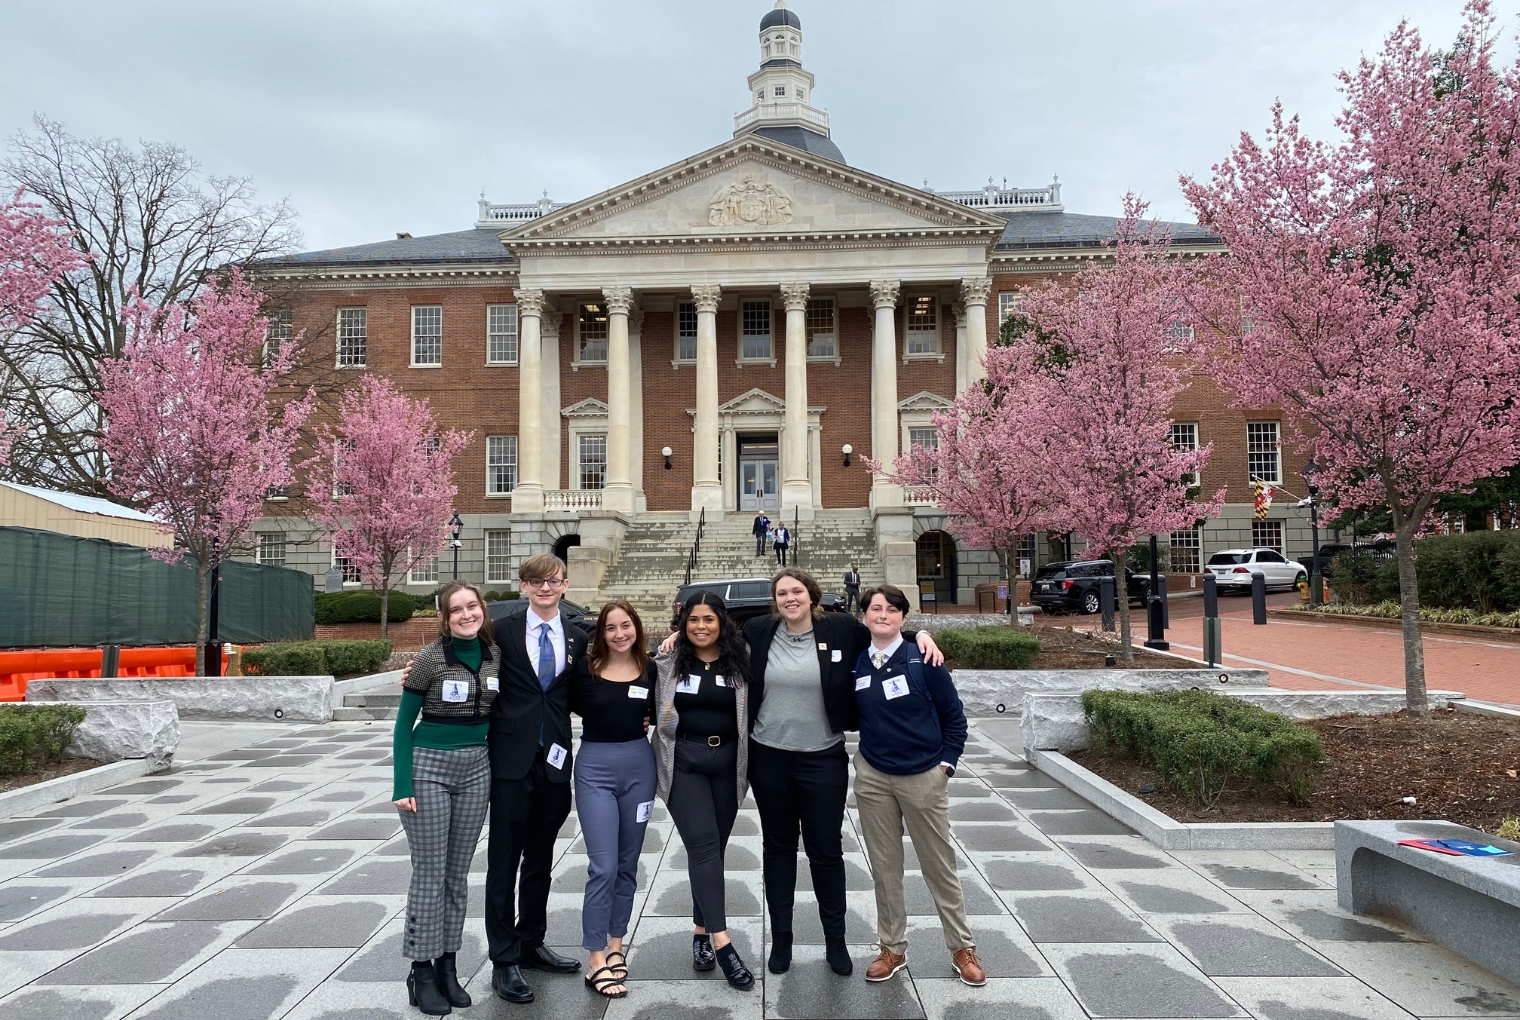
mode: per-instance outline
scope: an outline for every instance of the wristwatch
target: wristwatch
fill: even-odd
[[[953,778],[955,774],[956,770],[954,766],[947,763],[942,762],[941,766],[945,771],[947,778]]]

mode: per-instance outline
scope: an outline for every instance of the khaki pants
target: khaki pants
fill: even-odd
[[[903,844],[904,824],[912,842],[925,880],[938,909],[947,948],[952,952],[974,946],[966,915],[963,892],[957,873],[956,851],[949,837],[947,778],[937,765],[924,773],[899,777],[878,771],[858,752],[855,759],[855,798],[874,881],[879,944],[896,954],[906,955],[906,916],[903,879],[904,859]]]

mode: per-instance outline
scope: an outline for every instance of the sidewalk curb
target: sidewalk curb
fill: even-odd
[[[149,758],[124,760],[18,789],[0,793],[0,818],[24,815],[59,802],[74,799],[164,769]]]

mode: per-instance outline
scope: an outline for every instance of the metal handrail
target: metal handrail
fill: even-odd
[[[701,541],[705,530],[705,506],[699,511],[699,519],[693,543],[687,558],[683,587],[690,585],[700,552]]]
[[[801,567],[800,513],[800,506],[794,506],[794,525],[792,532],[790,547],[790,561],[793,566]]]

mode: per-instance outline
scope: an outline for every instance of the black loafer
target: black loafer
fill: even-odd
[[[517,1003],[530,1003],[534,1001],[534,992],[523,977],[520,967],[516,965],[505,966],[498,965],[493,968],[492,979],[492,987],[497,996],[508,1002]]]
[[[557,953],[545,946],[540,945],[530,949],[524,948],[521,953],[520,966],[525,969],[532,969],[556,973],[574,973],[582,967],[580,961]]]
[[[746,990],[752,987],[754,983],[753,975],[739,956],[735,947],[731,943],[716,951],[716,960],[721,967],[728,983],[735,989]]]
[[[709,935],[693,935],[693,969],[698,972],[705,972],[713,970],[716,964],[715,952]]]

